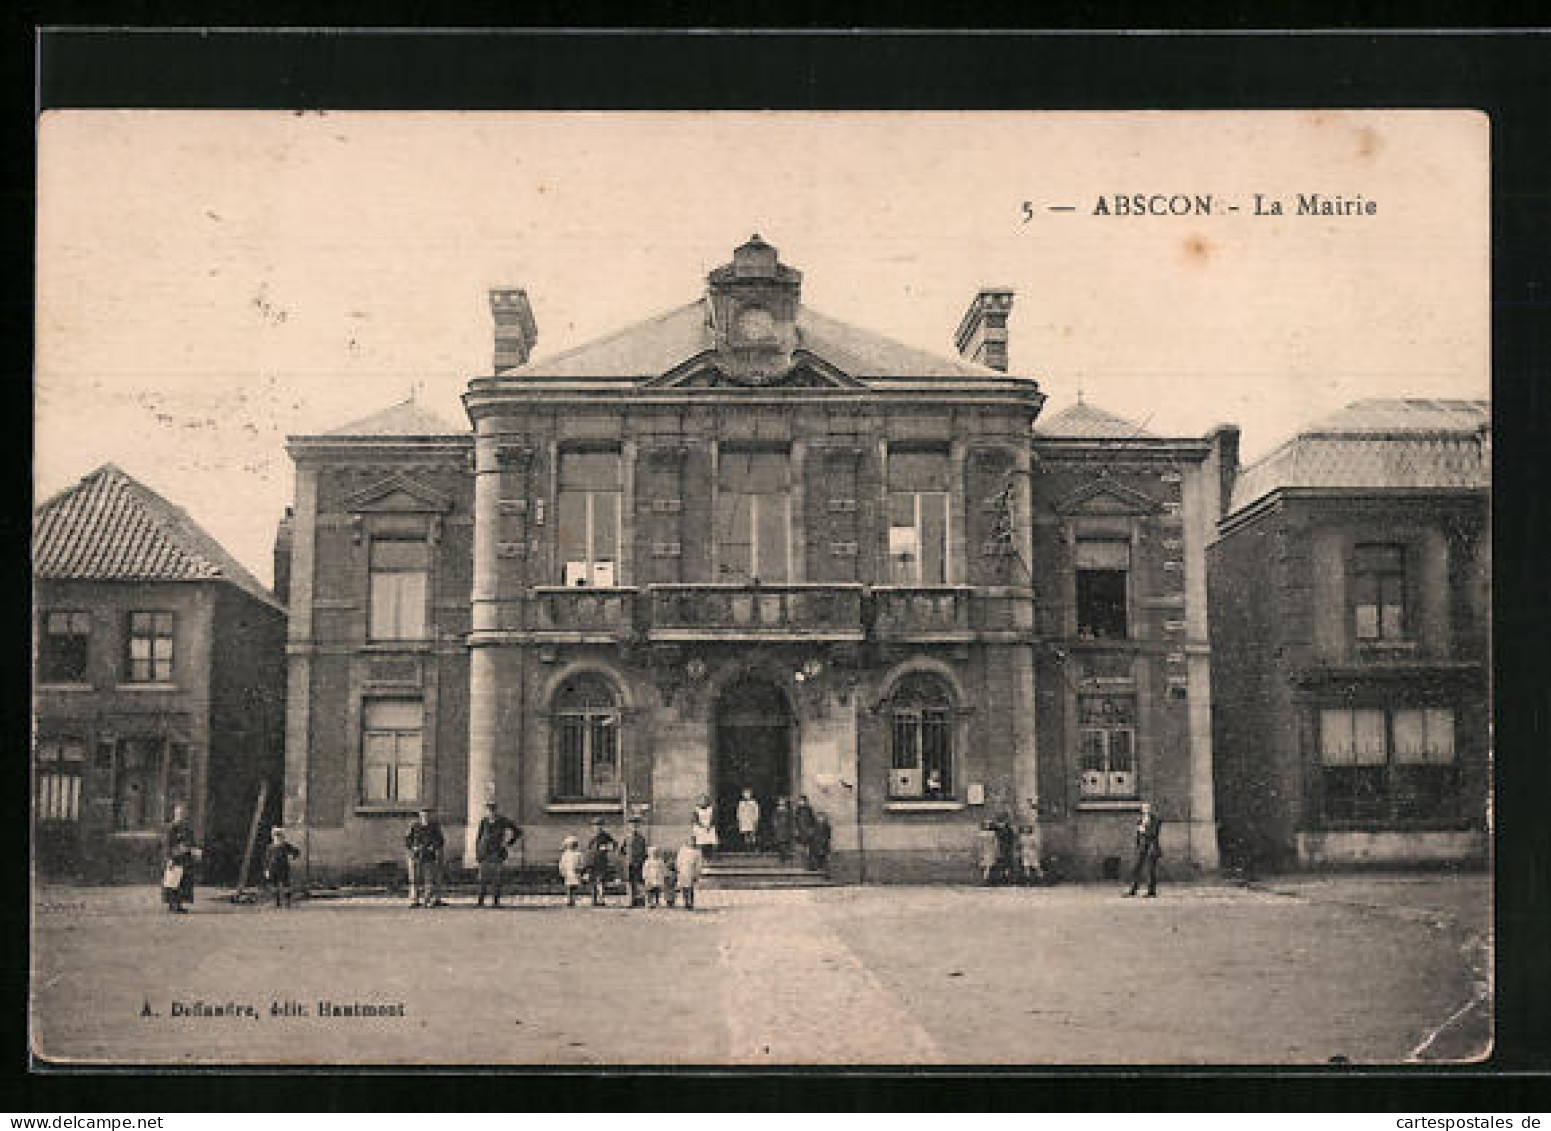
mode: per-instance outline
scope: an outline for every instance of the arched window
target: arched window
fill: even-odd
[[[615,800],[621,796],[620,750],[620,715],[616,694],[606,679],[596,674],[578,674],[566,681],[555,694],[553,729],[553,793],[556,800]]]
[[[890,797],[901,799],[944,799],[954,796],[953,751],[954,705],[951,688],[938,676],[926,673],[914,673],[900,680],[890,697],[891,745]]]

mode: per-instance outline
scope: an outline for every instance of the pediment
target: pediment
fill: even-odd
[[[1162,513],[1164,508],[1161,502],[1144,493],[1114,482],[1095,482],[1087,484],[1052,503],[1052,507],[1057,513],[1073,515],[1149,515]]]
[[[359,513],[445,513],[451,510],[453,503],[450,497],[403,473],[394,473],[358,491],[347,500],[347,510]]]
[[[863,383],[807,351],[796,351],[787,367],[777,373],[766,375],[734,374],[720,364],[716,351],[708,351],[645,383],[644,387],[653,388],[695,389],[700,388],[760,390],[781,388],[794,389],[861,388]]]

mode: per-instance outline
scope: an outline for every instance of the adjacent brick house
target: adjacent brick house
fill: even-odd
[[[206,856],[207,877],[234,878],[262,781],[278,800],[281,774],[285,611],[263,586],[181,510],[112,465],[105,465],[36,508],[33,553],[35,622],[34,822],[36,861],[43,874],[148,880],[156,873],[162,830],[176,804],[184,804]]]
[[[975,297],[955,335],[960,358],[938,357],[821,315],[801,302],[801,276],[756,236],[709,276],[703,297],[595,343],[530,364],[537,329],[523,291],[494,290],[495,372],[472,380],[464,397],[473,434],[406,405],[324,436],[292,437],[298,496],[276,547],[291,608],[286,820],[305,836],[314,875],[397,867],[405,817],[421,803],[434,804],[460,850],[490,796],[528,830],[528,859],[547,859],[594,815],[645,814],[654,841],[681,838],[700,794],[713,796],[728,840],[736,794],[747,785],[765,802],[805,793],[834,823],[834,875],[875,879],[967,878],[979,823],[1000,815],[1031,822],[1037,801],[1052,854],[1079,875],[1124,852],[1143,789],[1188,830],[1177,865],[1213,867],[1210,737],[1205,728],[1204,533],[1180,514],[1217,503],[1203,488],[1211,444],[1132,436],[1120,470],[1109,438],[1031,434],[1044,399],[1035,381],[1006,373],[1011,292],[989,288]],[[1139,723],[1131,762],[1114,739],[1101,769],[1082,754],[1094,741],[1074,720],[1088,702],[1054,690],[1095,654],[1119,658]],[[1082,574],[1070,564],[1091,531],[1136,548],[1119,572],[1128,618],[1118,640],[1088,640],[1076,620]],[[1101,662],[1079,678],[1109,679]]]
[[[1442,400],[1361,401],[1311,427],[1242,471],[1225,464],[1232,495],[1210,553],[1218,792],[1224,850],[1236,864],[1265,867],[1378,862],[1478,861],[1486,857],[1490,769],[1489,694],[1489,516],[1490,416],[1485,402]]]

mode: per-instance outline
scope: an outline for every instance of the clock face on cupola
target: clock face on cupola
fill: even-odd
[[[716,344],[716,365],[731,381],[761,387],[775,382],[791,368],[798,339],[796,324],[802,273],[779,262],[777,251],[757,235],[735,250],[732,262],[711,272],[708,280],[712,323]]]

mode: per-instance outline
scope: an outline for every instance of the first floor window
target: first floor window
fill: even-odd
[[[1453,710],[1436,708],[1364,709],[1325,709],[1320,712],[1319,749],[1323,817],[1335,822],[1370,822],[1446,818],[1456,815],[1458,782]]]
[[[554,795],[557,800],[611,800],[620,798],[622,781],[620,759],[620,716],[614,691],[603,678],[594,674],[584,674],[569,680],[556,695],[554,719]]]
[[[726,450],[719,453],[718,488],[714,527],[719,581],[744,583],[756,580],[768,583],[783,583],[791,579],[791,487],[787,453],[783,452]]]
[[[898,585],[942,585],[948,581],[949,537],[949,459],[946,452],[914,451],[890,451],[888,461],[889,497],[889,541],[888,550],[890,583]]]
[[[1406,564],[1404,547],[1396,545],[1362,544],[1354,547],[1353,570],[1354,608],[1354,632],[1359,641],[1393,642],[1406,640]]]
[[[388,804],[418,801],[421,797],[423,706],[421,700],[401,699],[372,699],[363,704],[362,801],[368,804]]]
[[[39,642],[38,677],[41,683],[85,683],[88,679],[88,669],[90,630],[90,614],[80,611],[47,611],[42,618],[42,630]]]
[[[622,506],[620,456],[615,452],[566,452],[561,455],[556,536],[563,565],[562,583],[567,586],[611,587],[619,583],[620,548],[622,541]]]
[[[1130,543],[1123,540],[1082,539],[1077,542],[1075,551],[1077,630],[1079,636],[1087,638],[1115,639],[1128,637],[1128,582],[1130,567]]]
[[[430,562],[429,545],[423,538],[373,538],[370,547],[369,570],[369,639],[389,641],[425,639],[427,634],[427,597]]]
[[[939,677],[917,673],[902,680],[892,696],[890,709],[891,731],[891,760],[889,796],[902,799],[936,799],[952,797],[954,788],[952,748],[953,704],[950,690]]]
[[[85,744],[76,738],[39,740],[37,751],[37,796],[36,813],[42,821],[75,822],[80,819],[80,801],[85,752]]]
[[[164,683],[172,681],[174,656],[174,614],[170,612],[132,612],[129,616],[129,624],[126,677],[129,683]]]
[[[1137,796],[1135,699],[1129,696],[1083,695],[1079,697],[1079,738],[1082,794],[1087,797],[1133,797]]]

